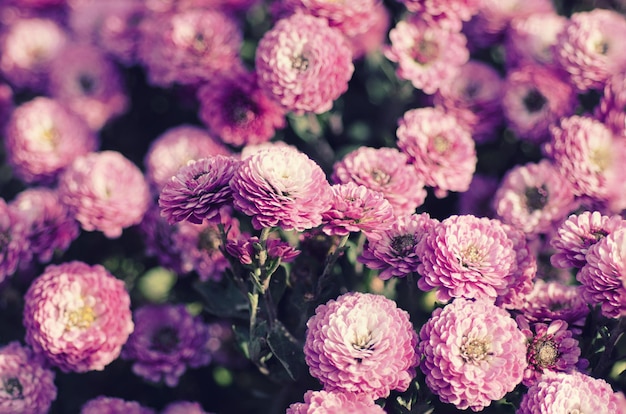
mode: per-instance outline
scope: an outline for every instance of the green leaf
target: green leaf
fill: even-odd
[[[269,346],[274,355],[280,362],[292,380],[296,381],[305,368],[303,349],[302,345],[291,335],[280,321],[276,320],[273,325],[273,327],[270,331],[267,338]]]
[[[220,282],[198,282],[194,284],[194,288],[199,292],[202,297],[205,310],[213,315],[221,317],[228,317],[248,320],[249,316],[248,307],[248,302],[244,296],[230,279],[225,278]]]

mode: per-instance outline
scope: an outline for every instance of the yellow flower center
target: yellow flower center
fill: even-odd
[[[96,318],[96,314],[92,307],[88,306],[84,306],[82,307],[71,311],[67,311],[66,315],[67,317],[65,328],[69,330],[73,328],[88,329],[92,325]]]

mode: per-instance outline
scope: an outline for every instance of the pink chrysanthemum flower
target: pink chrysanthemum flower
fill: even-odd
[[[493,300],[498,296],[506,293],[513,280],[512,273],[516,268],[516,255],[513,244],[502,225],[498,220],[468,216],[451,216],[436,225],[426,234],[418,252],[422,262],[418,270],[421,277],[418,281],[418,287],[425,292],[436,288],[436,300],[446,303],[453,298],[489,298]]]
[[[623,394],[614,392],[610,385],[605,380],[593,377],[575,371],[571,373],[547,373],[541,377],[539,381],[529,388],[522,400],[516,414],[530,414],[543,413],[548,414],[577,413],[598,413],[615,414],[625,412],[626,404]]]
[[[133,312],[133,318],[135,322],[135,329],[122,350],[122,358],[133,361],[132,369],[135,374],[149,381],[156,382],[164,381],[167,386],[174,387],[178,384],[180,378],[188,368],[196,368],[207,365],[210,361],[210,355],[206,347],[208,336],[207,327],[200,318],[190,314],[183,305],[144,305]]]
[[[254,246],[259,244],[259,238],[255,236],[251,237],[242,235],[239,239],[230,240],[226,247],[227,252],[232,256],[238,259],[241,264],[246,265],[252,265],[258,253]],[[287,263],[292,261],[301,253],[290,245],[290,244],[279,239],[271,238],[266,241],[267,261],[273,261],[278,260],[283,263]]]
[[[443,108],[454,115],[460,123],[464,125],[470,130],[475,141],[481,143],[492,141],[496,138],[496,130],[503,122],[502,104],[502,98],[503,80],[495,68],[483,62],[470,60],[461,67],[459,72],[441,87],[433,97],[434,104]]]
[[[626,20],[623,15],[613,10],[599,9],[574,13],[558,36],[554,52],[558,62],[563,69],[569,73],[571,82],[580,93],[592,89],[602,89],[609,78],[613,75],[622,71],[626,68],[626,56],[622,52],[626,43]]]
[[[557,234],[553,236],[550,242],[551,246],[555,249],[555,253],[550,257],[551,264],[556,267],[563,268],[581,268],[587,263],[586,256],[588,250],[600,240],[619,228],[626,227],[626,221],[619,215],[608,216],[604,215],[597,211],[592,212],[586,211],[577,215],[573,214],[560,224],[557,230]]]
[[[411,18],[399,21],[389,33],[390,45],[384,49],[385,56],[390,60],[398,64],[397,75],[402,79],[410,80],[415,88],[420,89],[427,94],[433,94],[444,84],[452,79],[469,59],[469,53],[466,46],[466,37],[458,31],[451,30],[430,19],[422,19],[415,17]]]
[[[104,151],[85,155],[76,159],[72,165],[66,169],[60,178],[58,192],[63,203],[67,205],[71,212],[80,223],[82,228],[87,231],[101,231],[109,238],[118,238],[122,233],[123,229],[140,223],[149,204],[150,196],[148,186],[140,169],[133,163],[117,151]]]
[[[130,310],[130,298],[122,281],[117,279],[103,267],[99,265],[90,266],[82,262],[75,261],[56,265],[48,265],[43,274],[32,283],[25,296],[24,316],[23,320],[26,331],[26,341],[36,352],[45,356],[47,360],[65,372],[85,372],[93,370],[102,370],[119,356],[121,348],[128,338],[134,327]]]
[[[426,376],[426,383],[432,392],[438,395],[441,401],[452,404],[460,410],[470,408],[474,411],[479,411],[490,405],[492,401],[501,399],[521,382],[527,365],[526,358],[526,338],[506,311],[485,300],[472,301],[464,299],[457,299],[446,307],[434,309],[431,317],[422,327],[419,334],[420,340],[419,351],[422,356],[421,369]]]
[[[611,129],[614,134],[626,139],[626,113],[623,111],[626,106],[626,70],[611,77],[606,84],[600,101],[596,107],[594,113],[595,117],[601,121]]]
[[[232,193],[229,184],[239,165],[240,161],[233,157],[218,155],[189,162],[179,170],[165,185],[161,191],[159,199],[159,205],[162,210],[162,215],[172,224],[183,221],[188,221],[195,224],[200,224],[204,221],[213,222],[220,222],[220,209],[232,202]]]
[[[523,317],[518,317],[517,321],[520,328],[526,337],[527,341],[527,356],[528,366],[524,373],[523,384],[529,387],[539,381],[541,376],[547,371],[556,372],[571,372],[577,369],[579,364],[586,365],[587,360],[579,360],[581,352],[577,340],[572,337],[573,332],[568,329],[568,324],[562,320],[556,320],[549,324],[536,323],[531,326]]]
[[[151,143],[144,159],[144,164],[146,168],[146,178],[152,191],[157,194],[178,170],[190,161],[217,155],[230,155],[230,150],[209,134],[205,129],[190,125],[181,125],[167,130],[160,135]]]
[[[202,407],[199,402],[185,401],[176,401],[167,405],[161,412],[161,414],[208,414]]]
[[[459,214],[464,215],[470,214],[479,217],[495,218],[495,213],[493,206],[493,198],[499,186],[499,182],[498,178],[478,173],[473,176],[468,190],[458,195],[458,210]]]
[[[357,260],[369,268],[380,270],[379,278],[385,280],[395,277],[404,277],[412,273],[417,273],[420,258],[418,254],[418,246],[426,233],[430,231],[436,225],[436,221],[426,213],[397,217],[390,229],[369,237],[361,255]]]
[[[20,216],[8,206],[4,199],[0,197],[0,284],[4,281],[6,277],[13,275],[21,262],[30,260],[31,256],[30,247],[27,236],[27,227]]]
[[[549,139],[549,127],[563,117],[573,115],[578,102],[576,93],[569,83],[563,81],[560,73],[540,65],[529,65],[514,69],[507,73],[504,84],[504,93],[502,101],[504,114],[510,128],[519,139],[527,140],[536,144],[542,143]]]
[[[444,14],[444,15],[464,21],[468,21],[479,11],[482,0],[404,0],[400,0],[407,8],[410,11],[435,16]]]
[[[583,285],[582,292],[584,297],[590,304],[601,304],[602,314],[610,318],[617,318],[626,315],[626,258],[626,226],[623,225],[602,239],[590,248],[585,257],[587,262],[578,273],[576,278]]]
[[[350,182],[364,186],[374,191],[381,192],[393,207],[396,217],[413,214],[418,206],[423,204],[426,197],[426,192],[423,181],[408,162],[409,159],[407,155],[394,148],[385,148],[360,147],[345,156],[333,166],[332,180],[336,183],[344,184]]]
[[[476,165],[477,159],[476,155],[475,144],[468,130],[459,125],[455,117],[438,108],[420,108],[407,111],[399,121],[399,126],[397,130],[398,146],[402,151],[408,155],[417,172],[424,180],[426,185],[434,188],[436,197],[445,197],[449,191],[462,192],[468,190]]]
[[[54,253],[66,251],[71,243],[79,236],[80,230],[78,224],[65,205],[61,202],[57,191],[43,187],[37,188],[32,187],[20,192],[10,204],[14,211],[21,216],[29,243],[29,251],[36,257],[40,263],[48,263],[52,258]]]
[[[332,195],[331,188],[321,168],[305,154],[288,147],[277,147],[260,151],[243,160],[230,183],[233,193],[235,208],[252,218],[252,223],[255,229],[278,226],[286,230],[294,229],[300,231],[319,226],[322,221],[322,213],[328,208]]]
[[[620,193],[626,190],[622,172],[623,166],[626,162],[626,141],[615,138],[609,129],[602,123],[590,117],[582,116],[573,116],[561,120],[559,126],[555,125],[551,129],[552,138],[545,148],[547,155],[552,158],[562,174],[573,184],[575,195],[586,196],[602,201],[609,200],[617,200],[619,205]],[[622,209],[616,206],[617,212]]]
[[[322,215],[323,232],[328,235],[344,236],[352,232],[362,231],[366,234],[376,231],[383,231],[390,227],[394,219],[393,207],[384,197],[382,193],[370,189],[362,185],[358,185],[353,182],[343,184],[336,184],[331,187],[333,194],[329,207]]]
[[[376,405],[374,401],[366,395],[349,392],[328,391],[323,390],[319,391],[307,391],[304,395],[304,402],[293,403],[286,409],[286,414],[339,414],[337,413],[382,414],[386,413],[381,406]]]
[[[68,40],[68,35],[60,24],[51,19],[43,18],[26,18],[18,19],[3,30],[0,39],[0,49],[3,53],[0,57],[0,74],[17,89],[23,89],[27,88],[39,92],[44,90],[48,80],[47,75],[51,61]]]
[[[255,65],[257,71],[259,87],[270,97],[278,102],[287,110],[300,114],[307,112],[322,113],[331,109],[334,101],[346,91],[354,70],[351,51],[347,41],[339,30],[328,26],[328,22],[324,19],[299,13],[280,19],[273,28],[266,32],[260,41],[256,52]]]
[[[516,166],[509,170],[501,182],[493,200],[494,208],[502,222],[509,224],[530,236],[551,232],[554,225],[566,217],[576,206],[572,185],[549,160],[544,159],[537,163],[530,163],[520,166]]]
[[[7,155],[7,160],[18,177],[27,183],[50,183],[78,157],[96,149],[98,145],[98,140],[82,118],[64,105],[57,101],[46,97],[38,97],[21,105],[14,110],[6,127],[5,144]]]
[[[405,391],[414,375],[418,359],[415,349],[417,344],[417,336],[410,322],[408,313],[396,307],[396,303],[380,295],[354,292],[350,292],[317,307],[315,314],[307,321],[307,333],[304,347],[305,359],[311,374],[322,383],[326,391],[337,391],[366,394],[372,399],[388,396],[391,390]]]
[[[55,373],[46,367],[43,359],[33,353],[31,349],[23,346],[16,341],[0,347],[0,412],[5,413],[41,414],[48,413],[50,407],[57,395],[57,389],[54,383]]]
[[[92,130],[98,130],[109,120],[125,112],[128,106],[128,99],[124,90],[120,73],[113,61],[106,57],[102,51],[94,46],[82,43],[68,43],[56,56],[50,63],[50,83],[49,90],[52,97],[65,104],[75,112],[83,117]]]
[[[256,74],[252,72],[244,72],[229,76],[224,76],[201,87],[196,95],[200,103],[199,116],[210,131],[220,138],[223,142],[239,147],[250,144],[254,145],[269,141],[275,135],[275,131],[285,126],[285,112],[282,107],[268,97],[258,86]]]
[[[241,65],[239,52],[242,42],[242,32],[233,17],[217,10],[190,9],[186,11],[150,15],[141,22],[141,35],[138,52],[140,60],[146,69],[149,82],[154,85],[166,87],[174,83],[186,85],[194,85],[233,70]]]
[[[129,401],[114,397],[100,396],[86,402],[81,408],[80,414],[155,414],[155,411],[141,405],[135,401]]]

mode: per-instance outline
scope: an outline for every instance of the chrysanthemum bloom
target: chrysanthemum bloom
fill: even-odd
[[[50,62],[68,40],[68,35],[60,24],[51,19],[41,18],[25,18],[17,20],[4,29],[0,37],[0,49],[3,53],[0,57],[0,74],[17,89],[27,88],[39,92],[43,91],[47,82],[47,74]]]
[[[27,228],[22,218],[9,208],[4,199],[0,197],[0,284],[7,277],[12,275],[17,269],[20,262],[29,260],[31,256],[27,236]]]
[[[499,184],[498,178],[477,173],[473,177],[468,190],[458,195],[458,210],[459,214],[464,215],[470,214],[479,217],[495,218],[495,213],[493,206],[493,197],[498,188]]]
[[[568,21],[567,18],[554,12],[547,13],[536,13],[526,16],[513,19],[506,33],[505,43],[506,57],[506,63],[507,67],[511,68],[524,66],[529,64],[534,65],[543,65],[555,70],[558,66],[554,53],[554,46],[557,41],[557,36],[563,29]]]
[[[550,129],[552,138],[545,148],[547,155],[554,160],[563,175],[573,184],[575,195],[580,196],[587,196],[601,201],[615,199],[626,190],[622,172],[623,166],[626,162],[626,141],[615,138],[609,129],[601,122],[586,116],[574,116],[560,120],[560,125],[555,125]],[[615,210],[619,211],[626,206],[617,206]]]
[[[103,396],[99,396],[86,402],[81,408],[80,414],[155,414],[155,411],[141,405],[135,401],[127,401],[120,398]]]
[[[479,10],[482,0],[447,0],[443,1],[439,0],[400,0],[400,2],[404,4],[409,11],[414,12],[422,13],[434,16],[444,14],[452,18],[455,18],[464,21],[469,21]]]
[[[434,188],[436,196],[440,198],[445,197],[449,191],[463,192],[469,188],[476,165],[477,160],[474,141],[467,129],[461,126],[453,115],[445,113],[441,108],[420,108],[407,111],[399,121],[399,126],[396,133],[398,140],[398,147],[410,157],[410,161],[424,181],[426,185]]]
[[[540,413],[550,414],[573,413],[601,413],[612,414],[623,413],[626,408],[626,401],[621,393],[616,393],[606,381],[600,378],[595,378],[575,371],[571,373],[547,373],[541,377],[539,381],[528,389],[521,402],[516,414],[531,414]]]
[[[347,154],[333,166],[332,180],[336,183],[344,184],[350,182],[364,186],[374,191],[381,192],[393,207],[396,217],[413,214],[418,206],[423,204],[427,194],[424,188],[424,182],[409,163],[409,157],[395,148],[384,147],[380,148],[375,148],[363,146]]]
[[[346,91],[354,70],[351,51],[347,41],[339,30],[328,26],[328,22],[324,19],[301,13],[297,13],[289,17],[279,20],[272,29],[266,32],[260,41],[256,52],[255,63],[259,86],[271,98],[277,101],[287,110],[300,114],[307,112],[322,113],[331,109],[334,101]]]
[[[332,195],[331,188],[321,168],[305,154],[288,147],[277,147],[260,151],[243,160],[230,183],[233,193],[235,208],[252,218],[252,224],[256,230],[277,226],[287,230],[303,231],[320,225],[322,221],[322,213],[328,208]]]
[[[466,46],[466,37],[460,32],[449,29],[430,19],[422,19],[415,16],[398,22],[393,29],[389,32],[390,46],[384,48],[384,54],[390,60],[398,64],[396,73],[398,77],[411,81],[414,87],[421,90],[427,94],[433,94],[444,84],[454,77],[469,58],[469,53]]]
[[[376,405],[373,399],[366,395],[351,392],[329,391],[322,390],[320,391],[307,391],[304,395],[304,402],[293,403],[286,409],[286,414],[330,414],[337,413],[382,414],[386,413],[381,406]]]
[[[208,414],[202,407],[199,402],[185,401],[176,401],[167,405],[161,412],[161,414]]]
[[[0,348],[0,413],[46,414],[57,395],[57,390],[54,384],[55,373],[46,367],[43,359],[33,353],[30,348],[21,346],[18,342],[12,342]]]
[[[88,154],[78,158],[64,172],[60,178],[58,190],[62,201],[86,231],[102,231],[107,238],[118,238],[122,233],[123,229],[140,223],[149,204],[150,198],[149,189],[141,171],[137,166],[117,151],[103,151]]]
[[[619,215],[608,216],[604,215],[597,211],[592,212],[586,211],[579,214],[573,214],[560,224],[557,230],[557,234],[551,239],[550,244],[556,251],[550,258],[551,264],[556,267],[563,268],[581,268],[587,263],[586,256],[588,250],[600,240],[619,228],[626,227],[626,221]]]
[[[587,360],[579,360],[581,352],[578,341],[572,337],[573,332],[568,329],[568,324],[562,320],[556,320],[549,324],[536,323],[531,326],[523,317],[517,317],[517,323],[527,339],[527,356],[528,366],[524,373],[523,384],[529,387],[537,382],[546,371],[559,372],[571,372],[577,369],[579,362],[586,366]]]
[[[218,9],[227,13],[240,13],[246,11],[260,0],[145,0],[145,6],[150,13],[169,13],[177,11],[184,11],[192,9]]]
[[[224,142],[239,147],[249,144],[258,144],[269,141],[275,134],[275,130],[285,127],[285,111],[281,106],[269,98],[258,86],[256,74],[252,72],[244,72],[228,76],[224,76],[201,87],[197,94],[200,105],[198,116],[211,132],[220,138]]]
[[[576,206],[573,188],[571,184],[549,160],[544,159],[539,162],[516,166],[509,170],[501,182],[493,200],[494,208],[502,222],[509,224],[525,233],[530,237],[550,232],[554,225],[566,217]]]
[[[42,263],[48,263],[56,251],[64,252],[79,235],[80,230],[78,224],[65,205],[61,202],[57,191],[46,188],[36,188],[32,187],[20,192],[9,205],[22,217],[22,222],[25,227],[29,245],[28,250]]]
[[[380,50],[387,38],[391,20],[390,12],[383,2],[377,2],[367,15],[368,23],[367,25],[368,29],[363,32],[349,36],[348,40],[352,50],[353,60],[359,59],[368,54]]]
[[[626,315],[626,268],[626,226],[622,226],[605,237],[591,247],[585,256],[587,263],[576,275],[577,280],[583,285],[582,292],[585,299],[592,304],[601,304],[602,314],[610,318],[615,318]]]
[[[622,53],[626,40],[626,18],[615,10],[599,9],[574,13],[558,36],[554,52],[559,65],[569,74],[571,83],[581,92],[593,89],[602,89],[609,78],[613,75],[623,71],[626,67],[626,56]]]
[[[446,303],[453,298],[489,298],[493,300],[499,295],[506,293],[513,280],[512,273],[516,268],[516,255],[513,245],[500,221],[492,219],[453,215],[439,223],[425,235],[418,252],[422,262],[418,270],[421,277],[418,281],[418,287],[425,292],[437,288],[435,295],[438,301]]]
[[[162,215],[172,224],[183,221],[188,221],[195,224],[200,224],[204,221],[213,222],[220,222],[220,209],[232,202],[232,195],[229,183],[238,168],[240,161],[233,157],[217,155],[215,156],[189,161],[187,165],[181,168],[177,172],[165,185],[161,191],[159,199],[159,205],[162,210]]]
[[[133,361],[132,369],[135,374],[149,381],[156,382],[164,381],[167,386],[174,387],[178,384],[180,378],[188,368],[196,368],[206,365],[210,362],[210,355],[206,347],[208,336],[207,326],[202,322],[201,318],[190,314],[183,305],[163,304],[165,305],[145,305],[133,311],[133,318],[135,322],[135,329],[122,351],[122,358]]]
[[[128,105],[128,101],[119,71],[112,61],[99,49],[95,46],[83,43],[68,43],[64,48],[60,50],[50,64],[49,83],[49,89],[50,95],[66,105],[84,118],[91,129],[98,130],[109,120],[125,112]]]
[[[254,246],[259,244],[259,238],[255,236],[249,237],[243,235],[237,239],[230,240],[226,247],[227,252],[234,257],[238,259],[241,264],[246,265],[253,264],[255,257],[258,253]],[[267,256],[266,261],[271,262],[271,261],[280,260],[280,262],[287,263],[292,261],[301,253],[288,243],[279,239],[271,238],[266,241],[266,246]]]
[[[72,0],[68,5],[68,24],[77,38],[88,40],[113,57],[119,62],[127,66],[131,66],[137,62],[137,54],[139,34],[139,23],[145,12],[144,2],[140,0],[109,0],[105,1],[95,0]]]
[[[90,266],[82,262],[74,261],[56,265],[48,265],[43,274],[32,283],[25,296],[24,316],[23,320],[26,331],[26,341],[36,352],[45,356],[47,360],[65,372],[85,372],[93,370],[102,370],[119,356],[122,346],[127,340],[134,327],[130,310],[130,298],[123,282],[117,279],[100,265]]]
[[[192,85],[205,81],[241,65],[239,52],[242,42],[242,34],[237,22],[231,16],[216,10],[191,9],[178,13],[168,13],[157,15],[150,15],[143,19],[140,26],[141,32],[138,53],[141,63],[146,69],[149,82],[154,85],[166,87],[174,83]]]
[[[393,208],[382,193],[372,190],[362,185],[358,185],[352,182],[344,184],[336,184],[331,187],[333,194],[329,207],[322,215],[323,232],[328,235],[344,236],[352,232],[362,231],[366,234],[377,231],[384,231],[392,225],[394,218]]]
[[[19,178],[27,183],[52,183],[61,172],[73,162],[75,158],[95,150],[98,145],[98,140],[83,119],[64,105],[57,101],[46,97],[38,97],[21,105],[14,110],[6,126],[5,141],[7,160],[12,167],[14,172]]]
[[[426,213],[397,217],[390,229],[369,236],[366,244],[358,261],[365,264],[368,268],[381,270],[378,278],[385,280],[395,277],[404,277],[412,273],[417,273],[420,258],[418,254],[418,246],[425,234],[431,230],[436,224],[436,220],[430,218],[430,216]]]
[[[306,341],[304,346],[305,360],[312,376],[318,379],[323,385],[326,391],[334,391],[365,394],[372,399],[387,397],[391,390],[406,391],[413,377],[418,360],[416,351],[417,335],[413,329],[407,312],[397,307],[395,302],[380,295],[355,292],[349,292],[318,307],[307,323]]]
[[[164,186],[178,170],[190,161],[217,155],[230,155],[230,150],[209,134],[205,129],[190,125],[180,125],[167,130],[160,135],[151,143],[144,159],[144,164],[146,168],[146,178],[153,192],[158,194]]]
[[[420,338],[419,351],[423,358],[420,366],[426,377],[426,384],[443,402],[452,404],[461,410],[470,408],[476,412],[490,405],[492,401],[501,399],[521,382],[527,365],[526,358],[526,338],[506,311],[485,300],[472,301],[464,299],[457,299],[446,307],[434,309],[431,317],[420,330]]]
[[[536,144],[542,143],[549,139],[550,135],[549,130],[550,125],[562,118],[573,114],[578,103],[575,91],[570,84],[564,81],[560,73],[540,65],[527,65],[508,72],[504,83],[504,93],[502,101],[504,114],[510,128],[519,139],[527,140]]]
[[[614,134],[626,139],[626,114],[623,109],[626,107],[626,70],[613,76],[612,76],[605,85],[601,99],[595,109],[594,114],[596,118],[605,123]]]
[[[532,323],[543,322],[541,323],[548,324],[555,320],[564,320],[574,332],[578,334],[583,326],[586,318],[589,312],[589,306],[582,296],[578,286],[572,285],[567,285],[556,281],[546,282],[540,279],[534,282],[533,290],[526,296],[524,304],[520,309],[525,319]]]
[[[478,143],[483,143],[496,139],[496,129],[502,124],[503,118],[501,101],[502,97],[503,80],[495,68],[486,63],[474,60],[470,60],[461,67],[459,72],[447,82],[440,87],[433,97],[434,104],[443,108],[454,115],[460,123],[466,126],[471,131],[473,139]]]

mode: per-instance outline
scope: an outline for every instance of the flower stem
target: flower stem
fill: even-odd
[[[316,298],[320,297],[324,286],[327,280],[331,273],[333,267],[336,262],[345,249],[345,246],[349,237],[349,233],[340,239],[339,243],[330,256],[327,257],[326,263],[322,274],[318,280],[316,291]]]
[[[605,377],[614,361],[611,358],[614,349],[626,330],[626,317],[620,317],[616,324],[609,334],[608,341],[605,346],[605,349],[597,365],[593,370],[592,375],[596,377]]]

